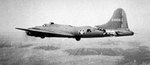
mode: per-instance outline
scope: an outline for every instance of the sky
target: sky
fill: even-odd
[[[11,46],[6,44],[9,43],[11,44],[12,47],[8,48],[1,48],[2,51],[0,54],[8,56],[8,57],[1,58],[4,59],[11,61],[11,63],[18,62],[17,64],[21,62],[26,62],[24,63],[29,64],[28,61],[23,61],[29,59],[29,60],[33,60],[32,63],[34,63],[34,59],[36,59],[36,62],[39,61],[44,63],[50,59],[48,58],[54,58],[53,62],[53,63],[57,64],[55,60],[59,59],[64,60],[65,57],[65,59],[78,59],[78,57],[73,57],[72,55],[69,57],[62,52],[66,49],[70,49],[78,48],[82,50],[82,48],[86,50],[86,48],[104,48],[105,50],[105,47],[111,48],[115,47],[116,49],[119,48],[127,48],[125,49],[129,48],[125,46],[129,45],[135,47],[138,49],[137,45],[139,44],[141,46],[146,46],[150,47],[150,0],[0,0],[0,41],[1,47],[4,46],[10,47],[8,46]],[[25,28],[37,26],[52,22],[59,24],[71,25],[76,26],[89,26],[100,25],[105,23],[109,21],[109,20],[113,14],[114,10],[118,9],[116,8],[122,8],[125,10],[129,27],[135,34],[133,36],[113,37],[83,38],[79,41],[74,40],[76,39],[68,38],[45,38],[43,39],[39,38],[35,38],[29,37],[31,38],[26,39],[25,32],[20,30],[15,29],[15,27],[18,27]],[[30,49],[34,49],[37,46],[41,47],[46,45],[54,47],[60,47],[61,49],[62,50],[52,51],[46,51],[46,54],[41,50],[40,51],[42,52],[32,50]],[[90,56],[88,61],[91,59],[97,60],[94,58],[99,56],[90,57],[92,56]],[[87,58],[87,55],[86,58],[79,56],[83,59],[79,59],[79,61]],[[8,55],[2,52],[7,52],[11,53]],[[29,49],[24,48],[29,46]],[[105,59],[101,61],[104,63]],[[20,49],[23,46],[23,50]],[[48,52],[49,56],[46,56]],[[55,59],[56,55],[58,59]],[[60,60],[58,63],[62,63]],[[38,56],[34,55],[37,54],[38,52]],[[73,60],[71,60],[71,65]],[[64,61],[68,62],[68,60]],[[18,51],[17,48],[19,48],[19,49]],[[11,57],[12,59],[9,60]],[[42,60],[45,59],[46,61]],[[1,43],[6,43],[4,44]],[[105,44],[103,45],[100,44]],[[20,53],[21,50],[21,55]],[[57,54],[55,55],[52,54]],[[45,55],[43,56],[40,55]]]
[[[0,0],[0,27],[1,33],[6,32],[21,32],[16,30],[15,31],[15,27],[20,27],[25,28],[37,26],[42,25],[46,23],[53,22],[60,24],[70,25],[77,26],[91,26],[103,24],[107,22],[111,17],[115,9],[119,8],[123,8],[125,11],[127,16],[129,28],[134,31],[134,30],[139,31],[146,32],[150,31],[150,21],[150,0]]]

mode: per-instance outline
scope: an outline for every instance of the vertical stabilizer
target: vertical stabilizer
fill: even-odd
[[[128,28],[128,25],[126,16],[125,11],[121,8],[119,8],[115,10],[112,17],[111,18],[106,24],[102,25],[96,26],[97,27],[108,29],[113,29],[124,28]]]

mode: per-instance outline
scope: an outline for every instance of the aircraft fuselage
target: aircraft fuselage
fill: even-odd
[[[76,27],[74,26],[66,25],[52,24],[54,25],[44,26],[38,26],[30,28],[28,29],[31,30],[36,30],[43,31],[52,32],[50,31],[61,32],[59,33],[63,32],[65,33],[75,35],[73,36],[68,35],[64,35],[49,33],[45,33],[37,32],[31,31],[33,32],[27,31],[27,35],[32,36],[44,38],[45,37],[61,37],[74,38],[78,37],[83,38],[87,38],[98,37],[102,37],[117,36],[115,37],[120,36],[127,36],[135,34],[133,32],[129,30],[125,30],[117,29],[115,30],[111,29],[107,29],[101,30],[97,28],[89,26]]]

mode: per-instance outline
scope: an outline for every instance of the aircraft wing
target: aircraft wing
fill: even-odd
[[[60,35],[71,36],[75,36],[73,34],[64,32],[58,31],[46,31],[42,30],[30,29],[21,28],[17,28],[15,29],[22,30],[32,32],[42,33],[49,34],[55,34]]]

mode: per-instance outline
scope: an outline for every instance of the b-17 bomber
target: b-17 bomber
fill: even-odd
[[[93,27],[91,26],[84,26],[76,27],[78,26],[67,25],[55,24],[54,22],[50,22],[50,24],[45,24],[41,26],[37,26],[29,28],[25,29],[27,28],[16,28],[16,29],[25,31],[28,36],[41,37],[42,39],[46,37],[57,37],[70,38],[74,38],[78,41],[80,41],[82,37],[83,38],[88,38],[103,37],[115,37],[126,36],[130,36],[134,35],[134,32],[129,29],[128,26],[127,20],[125,12],[122,8],[119,8],[115,10],[112,17],[111,18],[108,22],[102,25],[97,25]]]

